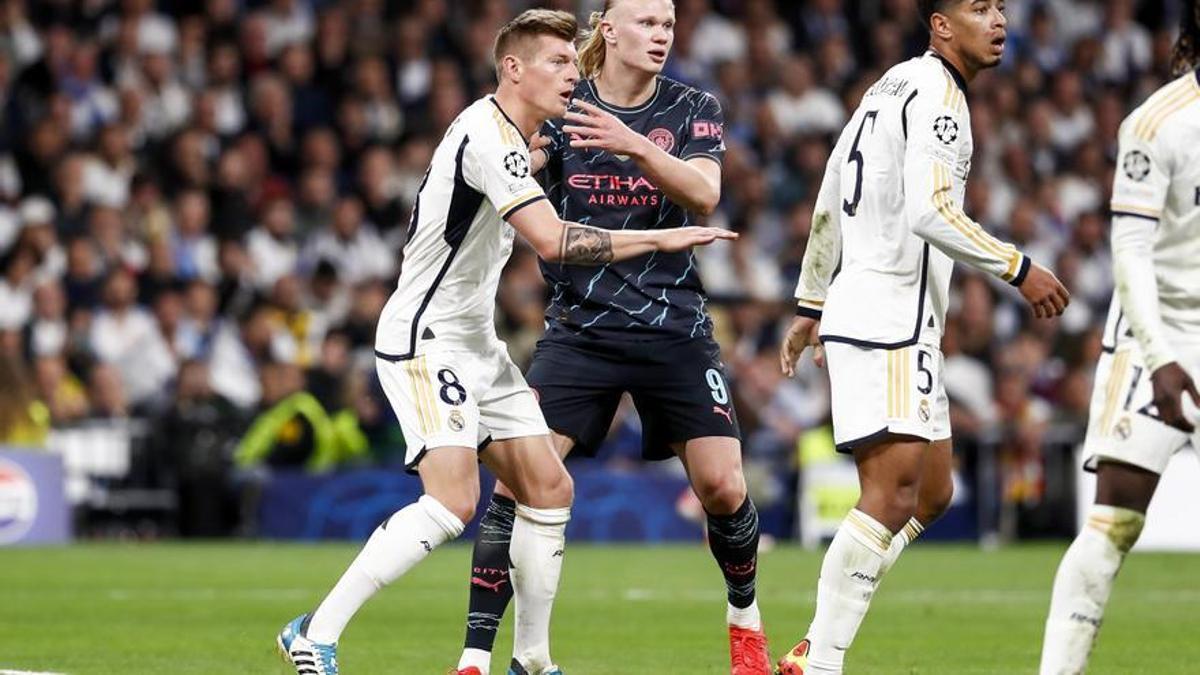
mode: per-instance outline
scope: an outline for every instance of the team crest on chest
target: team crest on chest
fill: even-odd
[[[674,136],[669,130],[660,127],[650,131],[646,136],[657,146],[665,152],[670,152],[673,148],[675,144],[675,140]]]

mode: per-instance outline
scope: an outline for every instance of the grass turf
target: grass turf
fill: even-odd
[[[356,545],[260,544],[85,544],[63,549],[0,550],[0,668],[86,675],[116,673],[285,673],[273,652],[273,637],[284,622],[315,604],[355,554]],[[846,662],[849,673],[1031,673],[1036,671],[1044,615],[1062,546],[1015,547],[994,552],[929,544],[908,551],[887,578]],[[570,675],[728,673],[722,581],[702,546],[626,547],[569,546],[553,631],[555,657]],[[440,674],[457,659],[461,644],[469,547],[457,545],[443,549],[369,603],[343,636],[340,660],[344,671],[352,674]],[[1134,554],[1122,571],[1092,663],[1092,673],[1195,673],[1200,662],[1200,642],[1195,641],[1200,595],[1197,555]],[[760,596],[774,655],[801,638],[811,615],[820,554],[783,547],[763,556],[760,566]],[[503,673],[511,640],[510,620],[501,631],[493,672]]]

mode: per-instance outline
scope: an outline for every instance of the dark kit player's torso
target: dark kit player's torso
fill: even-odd
[[[540,264],[552,293],[546,316],[548,323],[547,339],[570,339],[572,335],[600,340],[633,341],[709,337],[713,328],[705,310],[706,301],[693,252],[657,253],[598,267]],[[550,138],[549,159],[542,176],[550,202],[565,220],[610,229],[662,229],[695,224],[695,217],[666,197],[644,174],[633,159],[598,150],[571,148],[560,119],[547,123],[542,132]],[[685,160],[704,156],[720,162],[724,152],[721,111],[715,97],[670,79],[659,77],[655,94],[643,105],[633,108],[618,108],[600,100],[591,81],[583,80],[576,86],[575,97],[603,108],[670,154]]]

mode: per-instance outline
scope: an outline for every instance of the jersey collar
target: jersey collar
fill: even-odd
[[[487,98],[496,108],[510,125],[515,129],[526,145],[528,145],[529,141],[525,136],[519,127],[504,110],[492,95]]]
[[[937,58],[951,75],[959,89],[965,94],[967,93],[967,87],[966,80],[954,65],[948,60],[934,49],[930,48],[925,54]]]
[[[593,79],[589,78],[584,80],[588,87],[594,99],[599,106],[612,112],[624,114],[634,114],[639,113],[651,107],[657,99],[662,88],[662,77],[656,77],[655,88],[654,92],[650,98],[642,104],[635,107],[623,107],[612,104],[602,99],[599,94],[595,86]]]

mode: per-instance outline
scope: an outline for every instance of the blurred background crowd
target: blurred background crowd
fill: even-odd
[[[137,440],[132,463],[120,480],[174,492],[186,513],[181,532],[230,532],[239,517],[212,495],[241,472],[286,466],[321,471],[345,464],[396,464],[404,443],[375,378],[372,351],[376,318],[396,282],[409,212],[419,183],[442,131],[465,105],[494,88],[491,41],[501,23],[531,4],[571,10],[584,19],[598,2],[489,0],[1,0],[0,40],[0,443],[36,446],[79,429],[120,429]],[[1074,296],[1061,320],[1034,322],[1011,289],[959,267],[944,349],[960,459],[968,469],[988,447],[987,487],[1021,512],[1019,530],[1048,531],[1037,510],[1063,497],[1070,449],[1081,439],[1111,285],[1107,206],[1119,122],[1165,80],[1180,3],[1173,0],[1007,0],[1009,38],[1004,64],[978,77],[969,94],[976,152],[966,200],[966,212],[1055,271]],[[764,499],[790,500],[804,437],[828,424],[827,385],[811,364],[793,381],[780,376],[776,345],[794,309],[791,295],[807,239],[813,202],[833,140],[865,89],[890,65],[923,51],[927,38],[912,0],[677,0],[675,42],[666,75],[715,93],[724,108],[726,146],[721,204],[709,222],[741,232],[737,243],[704,250],[700,265],[736,397],[750,473]],[[506,270],[498,299],[499,330],[519,363],[526,364],[540,332],[546,294],[533,252],[519,245]],[[637,457],[637,419],[627,410],[613,432],[609,463]]]

